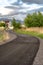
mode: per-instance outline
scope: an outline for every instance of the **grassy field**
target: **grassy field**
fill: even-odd
[[[17,32],[15,33],[22,34],[30,35],[41,38],[43,39],[43,33],[40,33],[31,31],[27,31],[19,29],[15,30]]]

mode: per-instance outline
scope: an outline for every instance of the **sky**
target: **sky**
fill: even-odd
[[[26,14],[35,12],[40,11],[43,13],[43,0],[0,0],[0,16],[6,16],[4,15],[9,16],[11,16],[16,18],[17,19],[23,20],[22,19],[25,18]],[[21,15],[21,18],[20,17]]]

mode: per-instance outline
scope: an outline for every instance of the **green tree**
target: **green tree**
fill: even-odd
[[[28,14],[26,18],[24,19],[24,23],[26,27],[42,27],[43,25],[43,14],[40,12],[36,13],[36,12],[32,14]]]
[[[14,19],[13,18],[12,23],[13,27],[16,28],[16,20]]]
[[[37,27],[39,25],[38,18],[38,14],[36,12],[32,14],[32,19],[33,19],[32,23],[32,27]]]
[[[24,22],[25,26],[30,27],[31,27],[32,19],[32,17],[29,13],[26,18],[25,17]]]
[[[12,24],[14,28],[15,29],[17,29],[21,28],[21,23],[20,22],[16,22],[16,20],[14,19],[12,20]]]
[[[42,27],[43,25],[43,16],[41,12],[38,12],[38,17],[39,23],[39,27]]]

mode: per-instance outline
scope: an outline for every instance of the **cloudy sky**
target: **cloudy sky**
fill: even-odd
[[[24,18],[26,15],[26,14],[35,12],[39,11],[43,12],[43,0],[0,0],[0,16],[4,15],[2,16],[8,15],[16,18],[17,20],[19,17],[20,20]]]

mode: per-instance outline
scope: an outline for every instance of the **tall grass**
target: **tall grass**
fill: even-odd
[[[30,35],[41,38],[43,39],[43,33],[40,33],[32,31],[27,31],[18,29],[16,30],[15,30],[17,34],[23,34]]]

